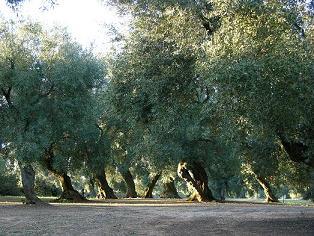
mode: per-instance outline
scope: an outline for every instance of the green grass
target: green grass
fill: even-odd
[[[281,202],[288,205],[294,205],[309,206],[314,206],[314,202],[310,200],[296,199],[286,199],[285,198],[284,203],[282,199],[279,199],[280,201]]]

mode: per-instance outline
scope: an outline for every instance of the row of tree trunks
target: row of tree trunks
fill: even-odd
[[[30,164],[22,165],[19,161],[19,165],[21,173],[22,182],[23,190],[25,197],[25,203],[28,204],[45,205],[48,204],[42,201],[42,200],[38,198],[35,192],[35,172],[33,168]]]
[[[117,199],[116,195],[115,195],[113,190],[109,185],[107,181],[105,172],[103,169],[96,174],[95,175],[94,179],[96,180],[98,187],[98,192],[97,196],[104,199]]]
[[[127,188],[126,198],[137,198],[138,196],[137,191],[136,193],[135,185],[132,174],[131,173],[129,169],[125,170],[120,170],[120,172],[126,184]]]
[[[152,179],[148,186],[148,187],[145,193],[145,198],[153,198],[153,190],[156,185],[157,182],[161,175],[161,173],[157,173]]]
[[[175,182],[173,178],[170,177],[167,181],[163,183],[163,190],[160,195],[161,198],[182,198],[179,195],[175,186]]]
[[[189,201],[212,201],[214,198],[208,186],[207,175],[200,163],[194,162],[191,169],[186,169],[187,163],[185,162],[181,162],[178,167],[178,175],[194,187],[195,191],[189,197]],[[37,196],[34,189],[35,181],[35,172],[30,164],[24,165],[19,163],[21,174],[24,194],[26,199],[25,204],[47,204],[40,200]],[[75,201],[81,201],[85,199],[80,193],[73,188],[70,177],[65,173],[61,173],[55,170],[48,165],[49,169],[58,179],[62,187],[63,191],[59,199],[65,199]],[[106,199],[118,199],[109,185],[106,179],[105,171],[100,171],[95,175],[95,179],[99,187],[99,192],[100,196]],[[254,173],[255,178],[263,189],[266,198],[266,202],[278,202],[278,198],[274,194],[269,184],[266,179]],[[164,190],[161,194],[161,198],[180,198],[175,187],[174,180],[172,177],[169,182],[163,183]],[[128,187],[127,197],[133,197],[137,195],[133,178],[129,170],[123,175]],[[153,178],[145,194],[145,198],[153,198],[152,193],[155,186],[162,173],[158,173]]]
[[[191,201],[201,201],[199,202],[207,201],[211,201],[215,200],[211,191],[208,186],[208,177],[206,172],[201,162],[199,161],[191,161],[191,163],[188,163],[184,161],[181,161],[178,166],[178,170],[177,170],[179,177],[180,177],[186,181],[189,185],[193,187],[194,191],[191,195],[189,199]]]

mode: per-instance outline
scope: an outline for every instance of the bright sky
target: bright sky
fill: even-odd
[[[109,30],[109,26],[111,25],[115,26],[118,30],[123,32],[127,31],[128,18],[119,16],[114,8],[110,7],[105,4],[106,1],[96,0],[57,0],[57,5],[44,10],[42,8],[45,4],[46,0],[25,0],[21,7],[18,14],[25,18],[29,18],[41,22],[46,27],[51,27],[54,25],[65,26],[75,39],[85,47],[87,47],[93,44],[95,49],[93,50],[97,53],[107,51],[111,46],[110,36],[108,36]],[[5,0],[0,0],[0,15],[7,19],[10,18],[14,18],[16,14],[10,8],[6,6]]]

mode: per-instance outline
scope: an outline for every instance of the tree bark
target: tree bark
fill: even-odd
[[[135,184],[131,173],[128,168],[126,171],[120,171],[121,174],[127,186],[127,189],[126,198],[136,198],[138,197],[137,193],[135,189]]]
[[[181,161],[178,166],[178,175],[183,179],[191,186],[193,187],[194,191],[190,197],[189,200],[194,201],[211,201],[215,200],[211,191],[208,186],[208,177],[206,172],[201,162],[197,161],[191,161],[191,164],[188,165],[188,163],[184,161]]]
[[[20,162],[19,165],[21,172],[22,181],[23,189],[25,197],[25,203],[28,204],[47,204],[38,198],[36,194],[34,189],[35,183],[35,172],[33,168],[30,164],[24,165],[23,166]]]
[[[117,199],[116,195],[115,195],[113,190],[109,185],[106,179],[106,175],[104,170],[101,170],[103,171],[99,171],[95,176],[95,179],[98,185],[98,196],[100,196],[100,198],[109,199]]]
[[[59,181],[62,188],[62,192],[61,195],[58,200],[68,200],[76,202],[80,202],[86,200],[86,198],[80,194],[77,190],[74,189],[70,178],[65,172],[56,170],[53,166],[53,156],[52,149],[50,149],[47,153],[47,155],[45,161],[47,169],[55,175]]]
[[[175,186],[175,182],[173,178],[169,178],[167,182],[163,183],[163,190],[161,194],[160,195],[161,198],[182,198],[179,195]]]
[[[83,200],[86,200],[84,196],[81,195],[78,191],[73,188],[71,180],[69,176],[65,173],[60,173],[55,171],[54,174],[58,179],[62,187],[63,191],[60,197],[59,196],[59,200],[70,200],[76,202],[76,201],[79,202]]]
[[[260,176],[256,175],[255,176],[258,182],[261,186],[262,187],[266,198],[265,199],[265,200],[267,203],[272,202],[279,202],[277,197],[274,195],[272,190],[269,184],[266,180],[266,179]]]
[[[155,187],[157,182],[161,175],[161,173],[159,173],[155,175],[152,180],[149,184],[147,189],[145,193],[145,198],[153,198],[153,195],[152,195],[154,187]]]

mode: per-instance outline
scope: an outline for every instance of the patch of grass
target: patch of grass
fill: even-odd
[[[25,202],[25,197],[23,196],[0,196],[0,202]],[[56,199],[56,197],[48,197],[44,196],[46,197],[39,196],[40,199],[46,202],[48,202],[52,201]]]
[[[293,205],[308,206],[314,206],[314,204],[311,200],[295,199],[285,199],[284,201],[281,199],[279,199],[281,203],[289,205]]]

